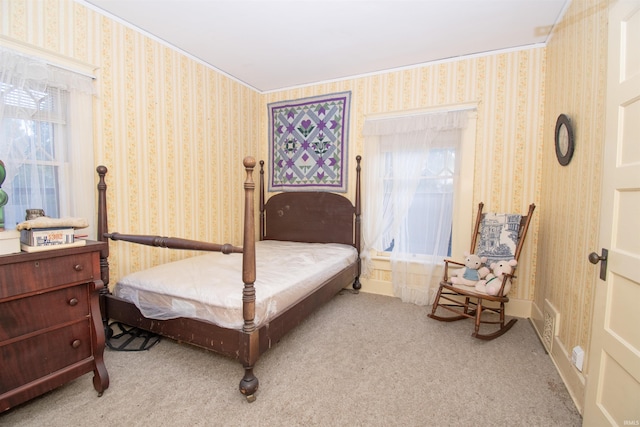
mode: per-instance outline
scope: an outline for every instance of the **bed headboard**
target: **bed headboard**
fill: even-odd
[[[285,192],[276,194],[270,197],[268,201],[264,202],[264,161],[260,161],[260,240],[282,240],[303,242],[334,243],[350,244],[360,250],[360,163],[361,157],[357,155],[356,180],[356,200],[354,205],[343,195],[327,192]]]

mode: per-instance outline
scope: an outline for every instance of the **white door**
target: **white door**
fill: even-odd
[[[602,248],[608,248],[606,280],[597,280],[594,310],[583,421],[585,426],[625,425],[640,426],[640,0],[620,0],[610,2],[605,150],[604,156],[600,242]],[[601,248],[593,248],[598,254],[602,255]]]

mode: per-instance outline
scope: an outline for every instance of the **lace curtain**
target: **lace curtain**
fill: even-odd
[[[24,220],[25,208],[43,208],[48,216],[87,216],[93,209],[87,210],[87,200],[93,193],[92,169],[93,165],[93,151],[92,108],[94,89],[93,78],[54,66],[42,60],[0,47],[0,159],[5,163],[7,175],[3,188],[10,197],[5,210],[5,227],[11,229]]]
[[[439,279],[436,275],[449,248],[452,221],[453,193],[457,183],[458,169],[455,165],[460,156],[455,154],[461,145],[461,130],[466,126],[468,111],[451,111],[376,120],[366,120],[364,126],[364,158],[367,166],[363,168],[363,249],[362,253],[363,277],[369,277],[373,271],[372,256],[379,250],[390,251],[391,272],[394,294],[403,301],[423,305],[432,304]],[[446,155],[450,156],[447,181],[452,185],[436,185],[429,189],[428,203],[420,192],[424,193],[425,169],[432,168],[434,153],[443,158],[436,161],[447,163]],[[411,219],[410,211],[415,210],[417,205],[425,215],[425,221]],[[428,242],[428,246],[421,247],[420,254],[415,253],[415,236],[422,242]],[[440,171],[428,172],[437,178]]]

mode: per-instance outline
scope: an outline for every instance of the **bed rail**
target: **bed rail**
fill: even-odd
[[[113,233],[105,233],[104,236],[109,239],[116,241],[118,240],[150,246],[167,248],[170,249],[191,250],[204,251],[221,252],[225,254],[236,253],[242,253],[244,248],[226,244],[218,244],[181,238],[146,235],[141,235],[123,234],[115,232]]]

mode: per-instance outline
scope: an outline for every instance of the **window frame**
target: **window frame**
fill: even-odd
[[[58,193],[65,189],[57,202],[62,216],[84,217],[90,225],[77,234],[85,234],[91,239],[96,239],[96,178],[95,169],[93,124],[95,116],[94,108],[95,84],[96,78],[94,74],[97,68],[93,65],[0,36],[1,47],[18,55],[22,55],[45,62],[48,66],[63,73],[72,73],[87,80],[83,87],[86,92],[68,89],[65,109],[66,123],[62,125],[64,129],[54,125],[54,144],[63,144],[63,152],[58,163]],[[5,229],[14,229],[17,224],[5,224]],[[38,160],[30,160],[29,164],[37,164]],[[94,88],[87,90],[87,85]],[[57,145],[56,150],[61,148]],[[62,135],[58,134],[62,130]]]
[[[473,193],[475,174],[475,161],[477,118],[477,112],[475,108],[469,111],[467,126],[462,130],[461,135],[460,161],[457,165],[460,169],[459,177],[454,191],[451,247],[451,258],[459,258],[464,252],[469,250],[471,243],[471,235],[473,231]],[[372,259],[377,265],[380,260],[385,263],[390,263],[391,252],[373,249]],[[415,261],[410,262],[422,263],[426,262],[426,257],[415,256]],[[455,108],[449,108],[445,110],[431,110],[422,112],[435,113],[441,111],[448,111]],[[393,117],[403,116],[400,114]],[[388,269],[385,265],[384,270]]]

